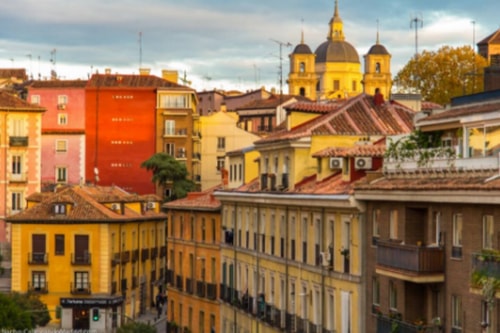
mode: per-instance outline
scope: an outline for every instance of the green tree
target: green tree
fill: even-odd
[[[394,80],[394,83],[398,90],[410,91],[415,89],[421,92],[423,100],[438,103],[444,105],[451,102],[451,98],[468,94],[482,92],[483,90],[483,77],[484,69],[487,65],[486,59],[479,55],[469,46],[456,47],[444,46],[437,51],[423,51],[417,57],[413,57],[398,73]]]
[[[156,328],[153,326],[147,324],[141,323],[133,322],[121,326],[118,330],[117,332],[120,333],[156,333]]]
[[[9,295],[4,294],[0,294],[0,327],[3,329],[18,330],[33,329],[34,327],[30,314],[23,309],[20,305],[16,303],[14,299]]]
[[[31,321],[35,327],[47,325],[50,321],[51,317],[49,313],[48,309],[45,303],[40,300],[39,295],[32,293],[22,293],[14,292],[10,294],[13,301],[24,311],[30,315]]]
[[[171,182],[172,194],[171,198],[165,198],[168,200],[173,200],[182,198],[186,196],[188,192],[195,190],[196,187],[194,182],[188,179],[188,174],[186,166],[178,161],[173,156],[163,153],[157,153],[141,164],[141,167],[145,168],[153,173],[152,182],[162,187],[166,187]]]

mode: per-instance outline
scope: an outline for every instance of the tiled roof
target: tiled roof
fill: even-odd
[[[33,222],[38,223],[70,223],[115,222],[134,220],[145,220],[159,218],[164,218],[165,214],[156,212],[149,210],[144,213],[125,208],[123,214],[112,210],[103,205],[103,203],[122,202],[148,202],[151,198],[128,193],[117,187],[83,186],[69,186],[58,189],[54,192],[40,193],[31,195],[28,199],[39,203],[34,206],[9,217],[7,220],[13,223]],[[55,203],[68,203],[72,205],[72,209],[67,210],[66,214],[55,214],[53,208]],[[159,199],[156,195],[154,198]]]
[[[221,185],[219,185],[202,192],[190,192],[187,197],[166,203],[162,207],[169,209],[187,209],[210,210],[215,210],[220,209],[221,205],[220,201],[215,198],[213,194],[217,190],[223,189]]]
[[[29,86],[33,88],[85,88],[88,82],[87,80],[45,80],[43,81],[33,81]]]
[[[45,110],[45,108],[31,104],[22,99],[19,98],[5,91],[0,90],[0,110],[5,108],[12,109],[21,109],[24,111],[36,111],[40,112]]]
[[[13,77],[22,79],[26,79],[27,77],[26,73],[26,69],[16,68],[0,68],[0,78],[11,78]]]
[[[476,44],[479,44],[477,45],[486,44],[500,44],[500,29],[499,29],[494,32]]]
[[[329,147],[313,154],[312,157],[381,157],[385,155],[386,145],[359,144],[352,147]]]
[[[94,88],[99,87],[123,87],[146,88],[181,88],[185,89],[194,90],[192,88],[180,85],[164,79],[155,76],[149,75],[135,75],[113,74],[94,74],[88,82],[87,87],[90,87]]]
[[[422,101],[421,104],[421,109],[424,110],[430,110],[443,109],[445,108],[441,105],[433,102],[427,101]]]
[[[430,121],[452,119],[467,116],[500,111],[500,100],[496,99],[498,100],[493,101],[489,101],[481,103],[470,104],[453,107],[448,110],[428,116],[417,121],[419,123]]]
[[[256,142],[255,144],[297,139],[310,136],[314,134],[321,135],[379,135],[383,136],[410,133],[413,129],[413,121],[414,111],[407,107],[398,103],[387,103],[377,106],[373,103],[373,96],[361,94],[348,100],[339,108],[331,112],[311,120],[296,127],[289,131],[276,132]],[[315,104],[322,108],[321,103],[311,103],[313,108]]]
[[[301,96],[287,95],[282,95],[272,94],[269,98],[265,99],[260,99],[251,101],[243,106],[236,108],[237,111],[243,110],[258,109],[272,108],[274,109],[283,104],[294,98],[297,100],[302,101],[309,100],[306,98]]]
[[[500,190],[500,177],[492,177],[498,175],[498,171],[468,171],[441,173],[415,172],[403,174],[395,174],[387,175],[369,183],[365,178],[356,183],[355,190],[369,191],[371,190],[378,191],[382,190],[391,191],[444,191],[451,190],[455,191],[464,190]]]
[[[353,182],[347,182],[343,180],[342,173],[338,172],[318,182],[315,175],[307,178],[302,181],[295,186],[295,190],[290,192],[293,193],[321,194],[348,194],[352,192],[353,186]]]
[[[329,113],[338,109],[347,101],[345,99],[336,100],[325,102],[319,102],[315,103],[307,102],[297,102],[285,107],[286,111],[295,111],[315,113]]]

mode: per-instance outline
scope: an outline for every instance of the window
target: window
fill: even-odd
[[[396,210],[391,210],[390,213],[390,222],[389,220],[390,226],[390,239],[398,239],[398,211]]]
[[[166,143],[165,146],[164,152],[169,155],[174,156],[175,154],[175,144],[173,143]]]
[[[461,328],[462,326],[462,306],[461,297],[456,295],[452,295],[451,301],[452,319],[452,327],[455,328]]]
[[[59,106],[64,105],[66,105],[68,100],[68,97],[65,95],[58,95],[58,104]]]
[[[67,114],[63,113],[59,113],[61,114],[58,114],[58,125],[67,125]]]
[[[490,321],[490,306],[485,300],[481,301],[481,326],[483,327],[487,327],[491,324]]]
[[[217,150],[225,150],[225,137],[218,137],[217,140]]]
[[[165,120],[165,135],[175,135],[175,121],[173,120]]]
[[[55,214],[59,214],[64,215],[66,212],[66,205],[62,203],[57,203],[55,204],[54,205],[54,212]]]
[[[35,263],[46,263],[46,235],[44,234],[33,234],[32,237],[32,252],[31,261]]]
[[[302,61],[299,65],[299,69],[300,73],[304,73],[305,71],[305,63],[303,62]]]
[[[378,237],[380,236],[379,231],[380,213],[380,209],[374,209],[372,215],[372,231],[373,237]]]
[[[379,305],[380,303],[380,282],[378,278],[379,277],[373,277],[372,284],[372,303],[376,305]]]
[[[392,280],[391,282],[390,280],[389,287],[389,306],[391,310],[397,310],[397,288]]]
[[[211,229],[212,237],[212,242],[215,243],[216,241],[216,223],[215,219],[211,219],[211,223],[212,231]]]
[[[67,150],[67,140],[56,140],[56,152],[66,152]]]
[[[75,245],[74,252],[75,250],[74,258],[74,262],[81,263],[89,263],[90,261],[89,246],[89,236],[87,235],[75,235],[74,238]]]
[[[487,215],[483,216],[483,248],[486,249],[492,249],[493,247],[494,220],[492,215]]]
[[[55,255],[64,255],[65,249],[65,238],[64,234],[56,234],[55,237]]]
[[[224,170],[225,162],[225,157],[221,156],[222,157],[217,157],[217,163],[216,161],[217,167],[217,171],[220,172],[223,168]]]
[[[12,198],[11,204],[11,208],[12,212],[16,212],[21,210],[22,208],[22,193],[18,192],[13,192],[11,195],[11,200]]]
[[[375,65],[375,71],[376,73],[380,73],[381,71],[381,67],[379,62],[378,61]]]
[[[352,81],[352,91],[354,91],[354,93],[357,89],[357,82],[356,81]]]
[[[46,276],[45,272],[41,271],[33,271],[32,274],[32,289],[35,291],[46,291],[47,289],[46,280]]]
[[[35,105],[39,105],[40,103],[40,95],[32,95],[31,98],[31,103]]]
[[[12,155],[12,175],[15,176],[20,176],[22,172],[22,156],[18,155],[14,155],[13,157]]]
[[[89,273],[87,272],[75,272],[74,279],[75,277],[74,288],[74,289],[79,290],[86,290],[90,289],[89,286]]]
[[[167,95],[163,94],[158,98],[160,98],[159,102],[161,108],[189,108],[190,106],[190,100],[189,95],[182,95],[178,94],[174,95]]]
[[[65,167],[56,167],[56,181],[59,183],[66,183],[67,181],[67,168]]]
[[[338,80],[334,80],[333,83],[333,90],[336,91],[340,89],[340,81]]]
[[[462,222],[463,224],[462,218],[462,214],[457,213],[453,215],[453,236],[452,253],[452,257],[459,258],[463,257],[462,256]]]
[[[206,225],[205,218],[202,218],[202,222],[201,225],[202,231],[201,229],[202,233],[201,233],[202,235],[202,241],[205,242],[206,238]]]

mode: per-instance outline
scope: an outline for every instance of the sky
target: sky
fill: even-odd
[[[326,38],[334,8],[334,0],[105,0],[27,0],[5,1],[0,2],[0,68],[25,68],[31,77],[46,79],[54,69],[60,79],[86,79],[93,73],[103,73],[108,67],[112,73],[137,74],[140,67],[151,69],[151,74],[160,76],[163,69],[178,71],[180,78],[190,81],[189,85],[199,91],[216,89],[245,91],[262,87],[288,92],[286,81],[289,70],[289,55],[300,41],[303,32],[305,42],[314,51]],[[496,0],[467,1],[463,0],[376,1],[362,0],[339,0],[339,12],[343,21],[346,40],[356,48],[363,64],[363,56],[375,42],[378,30],[381,42],[392,55],[391,68],[394,77],[417,51],[436,51],[443,45],[457,46],[473,45],[500,28],[500,2]]]

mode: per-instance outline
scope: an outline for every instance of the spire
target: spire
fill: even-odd
[[[377,18],[377,29],[376,42],[377,46],[379,43],[379,21]]]
[[[334,14],[330,21],[330,29],[329,34],[327,38],[329,40],[344,40],[345,38],[343,32],[343,23],[341,18],[340,17],[338,7],[338,0],[335,0],[335,5]]]
[[[338,0],[335,0],[335,5],[334,14],[334,18],[339,18],[338,7]]]
[[[304,44],[304,32],[302,29],[301,34],[301,44]]]

